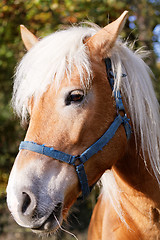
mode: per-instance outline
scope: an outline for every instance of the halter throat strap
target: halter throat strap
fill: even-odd
[[[48,147],[44,145],[40,145],[34,142],[30,141],[23,141],[20,143],[19,150],[23,149],[38,153],[56,159],[74,166],[79,179],[83,197],[83,199],[87,197],[93,187],[94,186],[90,187],[89,186],[86,173],[85,174],[84,164],[86,161],[101,150],[103,149],[114,136],[117,130],[120,126],[122,123],[123,125],[126,133],[127,139],[129,139],[131,134],[131,128],[129,122],[129,120],[126,115],[121,96],[120,91],[119,91],[114,95],[116,101],[117,115],[115,119],[106,132],[93,144],[89,147],[80,155],[76,156],[65,153],[58,150],[56,150],[52,147]],[[111,87],[113,91],[114,83],[114,76],[112,71],[111,62],[111,61],[108,57],[105,61],[107,73],[107,76],[111,86]],[[119,115],[119,111],[123,111],[124,112],[124,116]]]

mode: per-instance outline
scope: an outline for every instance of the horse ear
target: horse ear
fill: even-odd
[[[124,11],[118,19],[104,27],[104,28],[100,30],[93,36],[88,40],[87,44],[89,47],[91,53],[95,54],[95,50],[97,54],[100,53],[103,59],[110,50],[113,46],[118,36],[123,28],[123,27],[128,16],[128,11]]]
[[[24,44],[27,50],[29,50],[38,42],[38,38],[27,29],[24,25],[20,25],[21,36]]]

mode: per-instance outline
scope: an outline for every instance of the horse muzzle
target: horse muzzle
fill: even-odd
[[[13,217],[17,223],[21,226],[29,228],[37,232],[48,232],[56,230],[62,223],[63,219],[63,215],[64,201],[65,192],[63,191],[62,184],[59,184],[61,178],[58,174],[58,169],[56,173],[56,168],[58,164],[54,161],[48,162],[46,159],[42,160],[34,159],[34,164],[30,164],[20,171],[18,171],[17,162],[11,172],[7,188],[7,201],[8,207]],[[39,166],[38,170],[34,167],[38,165]],[[63,186],[65,187],[64,179],[61,179],[64,183]]]
[[[34,232],[38,233],[55,231],[62,223],[63,219],[62,214],[63,206],[63,202],[59,201],[53,204],[45,196],[45,203],[43,202],[40,203],[33,192],[29,190],[21,192],[21,198],[19,194],[19,202],[15,202],[14,204],[14,208],[9,204],[9,200],[7,198],[8,204],[8,206],[16,222],[20,225],[24,227],[31,228]]]

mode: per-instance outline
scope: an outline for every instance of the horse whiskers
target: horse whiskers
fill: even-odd
[[[60,229],[64,232],[72,236],[77,240],[79,239],[72,233],[68,231],[63,228],[62,227],[59,222],[55,215],[54,216],[54,217]]]

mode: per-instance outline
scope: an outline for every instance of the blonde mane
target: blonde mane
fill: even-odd
[[[159,104],[156,97],[152,84],[151,77],[153,75],[150,69],[144,62],[142,59],[143,53],[138,52],[133,52],[124,44],[116,44],[115,49],[113,49],[112,57],[111,57],[113,65],[114,71],[117,72],[117,77],[115,83],[115,90],[120,89],[124,99],[127,105],[133,126],[134,133],[136,138],[139,137],[141,142],[141,146],[144,160],[147,167],[145,157],[145,152],[147,152],[155,175],[159,184],[160,184],[160,153],[159,149],[160,145],[160,125]],[[121,78],[122,72],[126,72],[127,76],[126,78]]]
[[[72,66],[75,65],[79,72],[81,81],[83,85],[91,85],[92,73],[88,54],[87,56],[86,45],[82,43],[86,37],[94,35],[97,31],[97,28],[93,27],[74,27],[67,30],[54,33],[37,43],[23,58],[19,65],[15,74],[14,88],[12,101],[14,109],[23,120],[26,120],[29,100],[33,95],[35,97],[45,92],[49,84],[51,84],[54,80],[57,86],[60,86],[62,80],[65,74],[66,74],[69,80],[72,73]],[[145,152],[147,151],[155,176],[160,185],[160,153],[159,155],[160,138],[159,105],[154,92],[150,76],[152,75],[151,71],[142,59],[142,53],[134,52],[127,47],[127,45],[118,40],[113,49],[111,55],[111,59],[114,73],[116,75],[114,91],[120,89],[124,100],[127,106],[133,126],[135,137],[140,139],[143,156],[146,165]],[[112,182],[116,186],[115,180],[111,173],[107,173],[102,177],[103,191],[103,195],[109,195],[112,200],[117,198],[117,191],[113,192]],[[128,77],[121,78],[122,73],[126,73]],[[87,75],[87,79],[84,79],[84,70]],[[122,215],[118,207],[117,211],[121,217]]]

